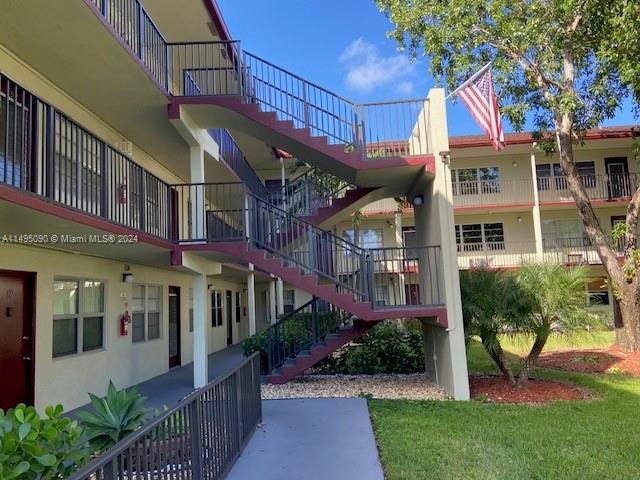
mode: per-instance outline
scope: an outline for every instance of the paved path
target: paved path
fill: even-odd
[[[165,373],[135,385],[139,394],[146,397],[145,406],[150,409],[150,414],[154,415],[156,409],[163,410],[165,405],[170,408],[176,405],[180,400],[193,391],[193,363],[174,368]],[[211,381],[231,371],[245,359],[241,345],[237,344],[209,355],[208,360],[208,376]],[[71,416],[78,411],[90,408],[90,404],[86,404],[70,412]]]
[[[384,479],[365,399],[349,398],[345,399],[304,399],[263,401],[263,426],[257,430],[228,476],[228,480],[246,480],[256,478],[263,480],[380,480]]]

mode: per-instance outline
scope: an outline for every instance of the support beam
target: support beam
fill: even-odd
[[[270,280],[269,285],[269,299],[270,321],[271,324],[275,324],[277,321],[276,298],[276,285],[275,280]]]
[[[441,157],[436,159],[435,178],[424,186],[418,184],[410,194],[410,200],[422,195],[422,202],[414,208],[416,233],[418,245],[440,245],[440,257],[434,262],[438,272],[440,291],[439,297],[445,302],[449,327],[445,329],[433,326],[429,320],[423,319],[426,371],[457,400],[469,400],[469,390],[462,316],[462,310],[454,225],[453,197],[449,159],[449,150],[444,93],[444,89],[431,89],[422,115],[427,115],[427,139],[422,139],[420,144],[429,144],[430,150]],[[427,269],[422,267],[424,258],[420,258],[420,281],[422,285],[421,299],[429,301],[423,282],[429,281]]]
[[[534,197],[534,205],[532,210],[536,255],[536,259],[539,263],[544,261],[544,252],[542,234],[539,194],[537,184],[536,157],[535,151],[538,143],[533,143],[530,158],[532,177],[532,185]]]
[[[247,276],[247,297],[248,295],[247,304],[248,313],[249,329],[249,335],[256,335],[256,307],[255,284],[255,280],[254,265],[250,263],[249,266],[250,272]]]
[[[193,274],[193,317],[194,321],[193,342],[193,374],[194,388],[200,388],[205,386],[208,382],[208,366],[207,335],[207,310],[206,306],[207,302],[207,276],[204,274]]]
[[[278,316],[284,315],[284,284],[282,278],[277,278],[276,283],[276,312]]]

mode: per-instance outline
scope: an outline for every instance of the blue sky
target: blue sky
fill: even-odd
[[[370,102],[424,97],[434,84],[428,69],[428,59],[420,59],[411,65],[405,54],[398,52],[396,42],[385,35],[393,27],[386,17],[379,12],[372,0],[217,0],[233,37],[242,41],[243,48],[275,64],[356,102]],[[478,134],[482,132],[461,103],[448,102],[448,126],[450,135]],[[605,124],[610,125],[637,123],[631,112],[631,106],[629,102],[618,116]],[[505,123],[505,131],[511,131],[511,127]]]

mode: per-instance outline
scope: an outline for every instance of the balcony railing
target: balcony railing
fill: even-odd
[[[500,205],[510,205],[533,204],[534,200],[533,193],[533,185],[531,179],[522,179],[504,180],[499,179],[495,180],[482,180],[474,181],[454,182],[452,186],[453,190],[453,199],[454,207],[478,207]]]
[[[54,202],[163,239],[173,239],[177,220],[175,208],[175,193],[170,186],[60,112],[0,73],[0,97],[4,118],[1,123],[3,140],[0,150],[0,183],[31,192]]]
[[[330,144],[343,145],[346,151],[358,150],[364,159],[371,159],[430,154],[427,136],[427,101],[422,99],[383,103],[357,104],[251,53],[243,51],[238,41],[196,42],[168,43],[139,0],[92,0],[97,9],[166,91],[175,96],[206,96],[229,95],[241,96],[245,102],[258,104],[264,112],[274,112],[279,120],[292,121],[296,128],[307,128],[313,136],[326,137]]]
[[[640,174],[634,173],[624,173],[622,174],[586,175],[581,177],[582,183],[591,199],[596,200],[612,200],[631,197],[640,186]],[[574,202],[569,190],[565,177],[537,177],[537,185],[540,202]]]
[[[494,267],[513,267],[540,261],[544,262],[568,265],[596,265],[602,263],[595,249],[587,237],[558,237],[543,239],[543,250],[541,256],[537,255],[535,242],[491,242],[468,244],[458,247],[458,262],[459,268],[464,269],[483,266]],[[623,255],[621,246],[611,238],[609,243],[619,255]]]

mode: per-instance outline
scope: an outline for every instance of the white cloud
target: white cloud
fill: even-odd
[[[409,94],[413,89],[413,83],[407,79],[413,77],[415,73],[415,65],[411,64],[407,57],[399,54],[388,56],[381,55],[377,46],[360,37],[347,46],[339,57],[338,62],[346,67],[345,82],[349,88],[364,93],[369,93],[383,86],[394,85],[398,93]]]

